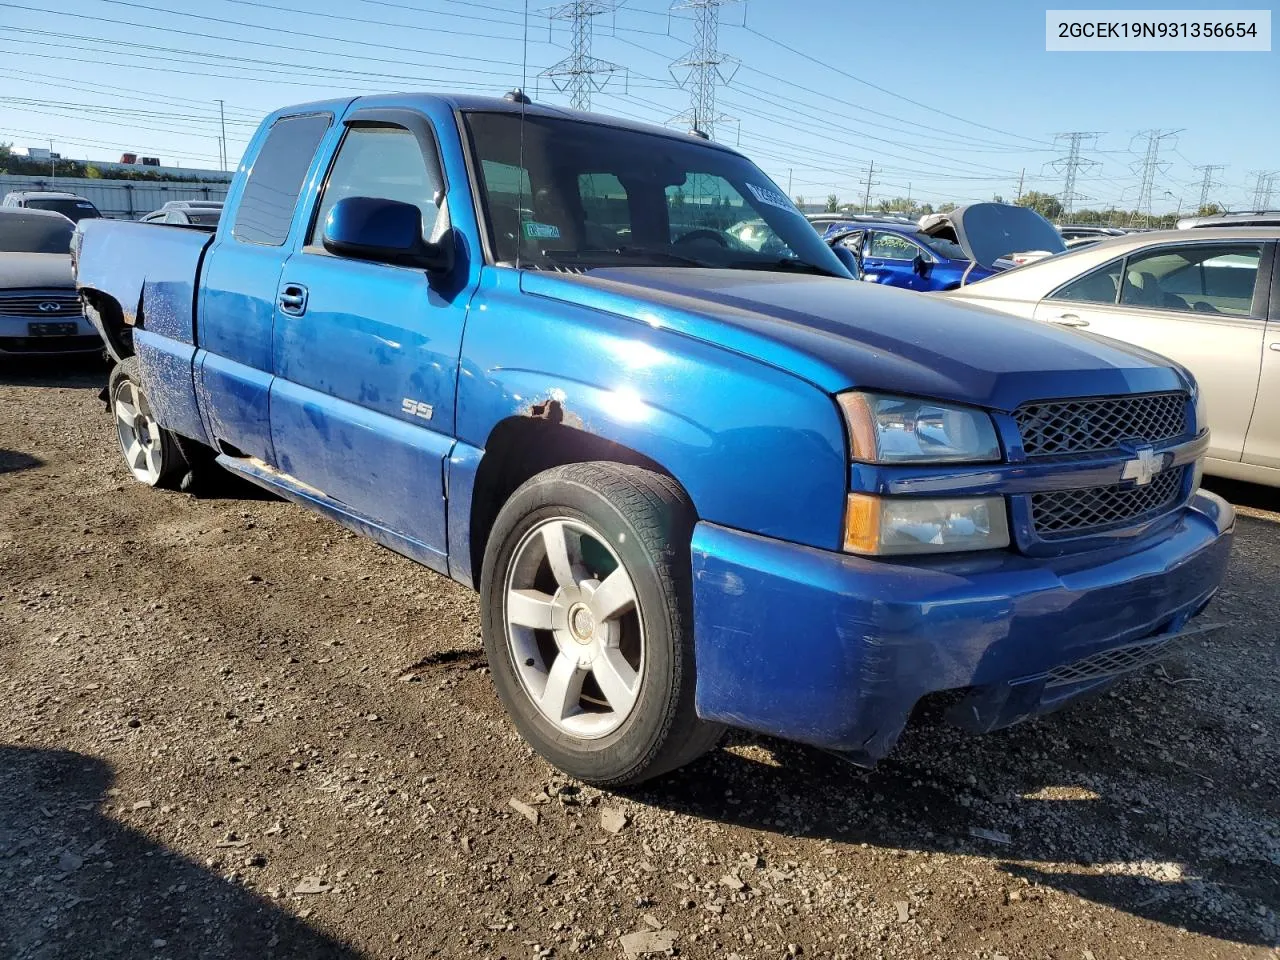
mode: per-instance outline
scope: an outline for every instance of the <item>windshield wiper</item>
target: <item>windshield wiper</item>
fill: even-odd
[[[728,266],[737,269],[746,269],[787,272],[802,272],[835,277],[841,276],[826,268],[796,258],[779,258],[775,260],[743,260],[731,262]]]
[[[720,265],[702,259],[646,247],[620,245],[616,247],[579,250],[557,250],[543,251],[542,256],[553,261],[578,262],[588,261],[599,262],[608,257],[615,257],[629,259],[648,259],[667,264],[703,267],[716,267]]]

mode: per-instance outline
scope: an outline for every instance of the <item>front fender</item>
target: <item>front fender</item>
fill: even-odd
[[[660,464],[684,486],[701,518],[739,529],[828,549],[839,547],[848,479],[844,429],[835,404],[820,388],[790,373],[662,327],[576,305],[521,293],[517,272],[487,268],[468,317],[459,387],[457,433],[462,442],[482,449],[495,426],[511,416],[544,417],[629,448]]]

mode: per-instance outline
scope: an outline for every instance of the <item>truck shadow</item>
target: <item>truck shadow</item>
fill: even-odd
[[[354,960],[364,955],[318,932],[239,883],[220,877],[107,815],[104,808],[126,802],[109,794],[113,778],[107,763],[75,752],[0,745],[0,955],[11,958],[123,960],[162,953],[172,957],[247,960],[278,958]]]
[[[102,389],[106,384],[110,369],[109,363],[97,355],[87,356],[78,355],[65,357],[34,357],[17,360],[10,357],[0,357],[0,385],[52,388],[87,388]]]
[[[32,455],[24,452],[0,448],[0,475],[36,468],[42,465],[43,461]]]
[[[1280,903],[1280,863],[1273,838],[1280,827],[1280,806],[1257,787],[1273,776],[1262,757],[1237,772],[1234,792],[1151,756],[1155,749],[1137,745],[1149,755],[1129,761],[1107,740],[1126,725],[1107,715],[1123,709],[1115,700],[1092,704],[1065,725],[1062,714],[977,738],[941,726],[911,729],[896,751],[873,771],[864,771],[822,751],[745,734],[732,734],[725,747],[684,770],[641,789],[633,798],[664,809],[788,837],[804,837],[846,845],[984,858],[1008,879],[991,895],[1004,898],[1006,886],[1021,899],[1036,901],[1050,888],[1152,921],[1243,944],[1271,946],[1278,936],[1274,904]]]

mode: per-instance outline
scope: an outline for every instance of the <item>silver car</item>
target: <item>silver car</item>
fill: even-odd
[[[1004,312],[1073,328],[1134,344],[1167,356],[1188,368],[1199,382],[1209,414],[1211,440],[1206,473],[1280,486],[1280,265],[1277,255],[1280,227],[1237,227],[1136,233],[1110,239],[1022,267],[945,294]]]

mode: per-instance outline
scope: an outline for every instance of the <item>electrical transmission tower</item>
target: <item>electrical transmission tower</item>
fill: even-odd
[[[571,52],[566,58],[542,71],[538,76],[547,78],[560,91],[569,95],[572,108],[578,110],[590,110],[592,93],[602,89],[610,76],[622,69],[616,64],[593,57],[591,51],[593,18],[616,10],[616,0],[572,0],[546,11],[549,19],[568,21],[571,26]]]
[[[1079,170],[1097,166],[1098,162],[1082,157],[1082,146],[1087,142],[1095,141],[1101,134],[1097,132],[1075,131],[1055,135],[1055,144],[1064,140],[1067,144],[1067,155],[1051,162],[1050,166],[1064,176],[1064,185],[1060,199],[1062,204],[1064,222],[1069,222],[1075,199],[1084,199],[1074,191]]]
[[[1164,131],[1157,129],[1138,132],[1135,139],[1146,138],[1145,154],[1141,164],[1141,176],[1138,199],[1131,225],[1149,225],[1152,214],[1152,196],[1156,174],[1167,168],[1167,164],[1162,165],[1159,161],[1160,146],[1163,141],[1179,134],[1180,130]]]
[[[1207,164],[1193,167],[1203,174],[1200,184],[1199,210],[1203,211],[1209,204],[1209,198],[1212,190],[1223,185],[1220,181],[1214,180],[1214,174],[1218,171],[1225,169],[1225,165],[1219,164]]]
[[[1254,171],[1255,187],[1252,208],[1258,212],[1269,208],[1276,178],[1280,173],[1276,171]]]
[[[693,44],[684,56],[672,62],[670,70],[678,85],[690,91],[690,109],[672,118],[672,122],[687,122],[691,128],[713,137],[715,124],[735,119],[718,112],[716,104],[716,83],[729,85],[741,62],[737,59],[718,50],[718,32],[720,12],[722,7],[742,0],[675,0],[670,9],[672,15],[681,10],[692,10],[696,36]]]

